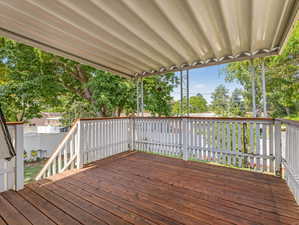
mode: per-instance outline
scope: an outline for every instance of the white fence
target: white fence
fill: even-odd
[[[285,128],[286,129],[285,138],[283,149],[285,149],[283,156],[282,163],[283,161],[284,172],[283,177],[284,177],[298,204],[299,204],[299,122],[297,122],[289,120],[280,120]]]
[[[172,117],[165,118],[113,118],[91,119],[82,119],[77,122],[59,146],[36,179],[44,178],[66,170],[72,168],[81,168],[83,164],[89,163],[122,152],[133,149],[143,151],[182,158],[186,160],[195,160],[216,162],[243,168],[248,168],[257,171],[273,173],[279,174],[281,170],[281,157],[280,124],[275,125],[274,119],[234,118],[200,118],[190,117],[186,118]]]
[[[130,122],[130,118],[105,118],[103,119],[81,119],[77,121],[55,151],[44,167],[38,175],[36,179],[45,178],[62,172],[68,169],[78,168],[82,168],[83,164],[86,164],[101,159],[129,150],[129,141],[131,140],[129,130]]]
[[[130,150],[142,151],[169,156],[181,158],[185,160],[193,160],[215,162],[237,167],[249,169],[260,172],[274,173],[282,176],[282,167],[280,163],[284,162],[284,176],[298,203],[299,195],[299,127],[298,122],[260,118],[228,118],[172,117],[155,118],[143,117],[135,117],[133,118],[114,118],[84,119],[78,120],[60,144],[37,177],[37,179],[45,178],[72,168],[82,168],[83,164],[88,163]],[[282,122],[286,128],[285,141],[281,136]],[[285,151],[282,153],[282,146]]]
[[[46,152],[47,153],[43,156],[46,157],[50,157],[54,151],[61,142],[67,133],[65,132],[61,133],[48,133],[50,134],[42,133],[25,133],[24,136],[24,150],[26,151],[27,155],[27,160],[34,159],[31,155],[32,150],[42,150]]]
[[[279,129],[275,129],[275,124],[273,119],[227,118],[193,118],[195,117],[183,118],[170,117],[168,118],[134,118],[134,149],[165,155],[184,158],[186,160],[196,160],[216,162],[233,166],[244,168],[249,168],[258,171],[274,173],[279,173],[281,168],[280,163],[281,158],[280,135],[280,124]]]
[[[24,151],[23,146],[23,124],[21,123],[7,123],[9,131],[11,135],[13,143],[16,153],[16,157],[14,157],[10,160],[9,161],[5,159],[0,159],[0,192],[6,191],[11,189],[18,190],[22,189],[24,185],[24,170],[23,155]]]
[[[130,118],[107,118],[109,119],[93,120],[80,120],[80,131],[82,134],[80,142],[80,146],[82,158],[83,159],[82,163],[84,164],[92,162],[96,160],[102,159],[116,154],[130,150],[129,146],[130,138],[129,130],[130,124]]]

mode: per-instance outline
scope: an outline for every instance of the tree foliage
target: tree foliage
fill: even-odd
[[[298,73],[299,57],[299,23],[298,21],[293,33],[289,39],[286,47],[281,55],[269,57],[254,59],[253,62],[256,74],[256,96],[257,108],[259,115],[262,111],[262,97],[261,68],[263,62],[266,68],[265,76],[267,85],[266,88],[268,103],[268,109],[272,116],[280,116],[289,115],[293,113],[297,113],[299,110],[299,78]],[[249,73],[249,61],[244,61],[242,62],[237,62],[231,63],[226,67],[224,71],[227,81],[238,81],[243,86],[244,92],[243,94],[245,102],[245,107],[247,111],[252,111],[252,95],[251,76]]]
[[[63,88],[60,84],[56,82],[54,78],[47,68],[47,55],[36,49],[2,38],[1,37],[0,42],[0,101],[8,119],[17,121],[30,119],[34,117],[39,117],[43,106],[53,105],[58,103],[57,94],[62,92]]]
[[[232,93],[230,98],[229,101],[229,115],[232,116],[244,116],[246,111],[245,110],[245,106],[243,98],[243,91],[240,89],[236,88]]]
[[[69,124],[73,119],[84,116],[118,116],[121,114],[133,114],[136,110],[136,88],[134,80],[126,79],[62,57],[47,53],[32,47],[9,40],[5,38],[1,38],[0,49],[0,100],[8,120],[28,120],[35,117],[39,117],[42,111],[58,111],[64,113],[64,123]],[[172,72],[163,76],[152,77],[144,79],[144,95],[145,109],[154,115],[171,115],[171,98],[170,93],[177,84],[177,79]]]
[[[190,104],[189,112],[192,113],[198,113],[205,112],[208,110],[207,103],[206,99],[199,93],[195,96],[191,96],[189,100]],[[172,107],[172,111],[174,115],[180,115],[180,101],[174,101]],[[187,111],[182,112],[185,114],[186,112]]]
[[[215,89],[211,96],[212,100],[210,107],[213,112],[220,115],[227,116],[229,111],[228,112],[229,106],[229,90],[222,84],[215,88]]]

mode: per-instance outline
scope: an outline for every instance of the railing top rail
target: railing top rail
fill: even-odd
[[[298,126],[299,128],[299,121],[291,120],[287,119],[283,119],[279,118],[278,119],[274,119],[281,122],[287,124],[295,126]]]
[[[122,119],[128,119],[132,118],[139,119],[192,119],[211,120],[231,120],[242,121],[246,120],[253,121],[274,121],[274,119],[272,118],[265,118],[237,117],[206,117],[186,116],[171,116],[151,117],[145,117],[132,116],[128,116],[124,117],[106,117],[86,118],[79,118],[73,122],[75,125],[77,121],[83,121],[102,120]]]
[[[177,117],[173,117],[169,116],[171,117],[133,117],[131,118],[144,119],[192,119],[209,120],[231,120],[242,121],[246,120],[251,121],[274,121],[274,119],[272,118],[259,118],[241,117],[203,117],[189,116]]]
[[[9,126],[16,125],[21,125],[25,123],[26,122],[21,121],[23,122],[6,122],[5,124]]]
[[[98,117],[94,118],[80,118],[75,121],[75,122],[77,121],[81,121],[96,120],[103,120],[118,119],[124,119],[133,118],[131,117]]]

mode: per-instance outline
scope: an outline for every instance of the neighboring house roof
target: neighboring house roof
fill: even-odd
[[[43,112],[41,118],[34,118],[28,121],[29,127],[30,125],[41,126],[46,126],[50,125],[51,126],[60,126],[61,124],[60,120],[61,118],[61,113],[53,113]]]

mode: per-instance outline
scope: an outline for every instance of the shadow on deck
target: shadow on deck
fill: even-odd
[[[69,171],[29,185],[21,191],[17,192],[9,191],[0,194],[0,224],[34,224],[38,225],[47,224],[67,224],[71,225],[84,224],[197,224],[299,224],[299,207],[295,202],[293,197],[284,181],[278,177],[228,168],[202,163],[194,162],[137,152],[131,152],[118,155],[108,159],[98,161],[80,170]]]

